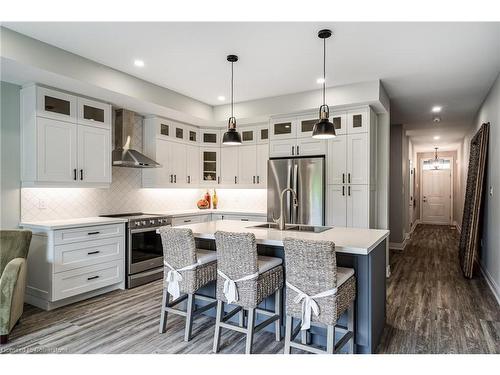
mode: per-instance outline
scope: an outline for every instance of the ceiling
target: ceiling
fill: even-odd
[[[391,122],[403,124],[417,144],[433,142],[432,137],[439,132],[443,143],[458,141],[469,127],[478,108],[500,70],[500,23],[305,23],[140,23],[3,23],[3,25],[13,30],[212,105],[220,105],[228,102],[218,100],[218,96],[230,97],[230,66],[226,59],[226,54],[237,54],[241,58],[235,65],[235,102],[318,89],[316,79],[322,75],[322,43],[315,35],[320,28],[331,28],[335,35],[327,43],[327,86],[333,86],[380,79],[391,100]],[[430,110],[433,105],[442,105],[442,121],[438,126],[433,124]],[[134,59],[142,59],[146,65],[140,69],[133,65]]]

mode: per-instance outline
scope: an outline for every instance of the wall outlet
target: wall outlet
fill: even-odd
[[[38,202],[38,209],[47,209],[47,204],[45,200],[43,199],[39,199]]]

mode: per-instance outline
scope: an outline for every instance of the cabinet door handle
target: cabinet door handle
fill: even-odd
[[[237,184],[237,176],[234,177],[235,184]]]
[[[256,176],[253,176],[253,184],[257,183],[256,182]]]
[[[351,186],[348,186],[348,195],[351,196]]]
[[[345,186],[342,186],[342,196],[345,196]]]
[[[192,221],[191,219],[188,219],[183,221],[184,223],[188,223]]]
[[[291,149],[292,151],[292,157],[294,154],[294,147],[293,144]]]
[[[100,231],[97,231],[93,232],[88,232],[88,235],[95,235],[100,234]]]
[[[93,280],[99,278],[99,276],[95,275],[97,276],[88,277],[87,279],[88,281]]]
[[[76,182],[77,178],[77,169],[74,169],[74,179]]]
[[[218,176],[217,179],[217,183],[220,184],[220,176]]]
[[[174,175],[174,183],[176,183],[176,175]]]
[[[257,184],[261,183],[260,182],[260,176],[257,176]]]
[[[299,147],[297,144],[296,148],[296,152],[297,150],[296,154],[299,155]]]
[[[80,169],[80,180],[83,180],[83,169]]]
[[[170,183],[173,183],[173,176],[171,173],[170,178]]]
[[[249,219],[247,218],[242,218],[239,220],[244,221],[249,221]]]
[[[348,183],[351,183],[351,173],[348,173]]]
[[[342,173],[342,183],[345,183],[345,173]]]
[[[95,251],[88,252],[88,255],[91,255],[100,253],[101,252],[97,250]]]
[[[191,177],[189,176],[187,176],[187,183],[190,184],[191,182]]]

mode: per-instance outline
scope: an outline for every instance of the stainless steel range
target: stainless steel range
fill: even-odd
[[[163,253],[161,239],[160,235],[156,233],[157,229],[163,226],[171,226],[171,217],[153,214],[135,213],[127,213],[123,214],[100,215],[104,217],[118,217],[128,219],[126,226],[126,287],[131,288],[148,283],[163,277]]]

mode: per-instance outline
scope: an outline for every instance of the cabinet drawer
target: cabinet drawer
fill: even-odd
[[[61,245],[69,243],[93,240],[122,236],[124,235],[124,223],[120,224],[100,225],[68,229],[56,230],[54,236],[54,245]]]
[[[122,259],[124,259],[124,237],[116,237],[114,238],[88,241],[84,242],[79,242],[63,245],[55,246],[54,272],[61,272],[92,265]]]
[[[172,218],[172,226],[186,225],[191,224],[204,222],[209,221],[209,215],[211,214],[203,214],[199,215],[187,216],[180,217],[176,217]]]
[[[252,221],[265,222],[267,221],[267,217],[263,215],[262,216],[258,215],[242,215],[230,214],[226,214],[224,215],[223,216],[223,220],[247,221]]]
[[[54,301],[70,297],[121,282],[124,280],[123,272],[124,268],[124,260],[118,260],[90,266],[64,272],[54,274],[53,279],[53,289],[52,300]]]

